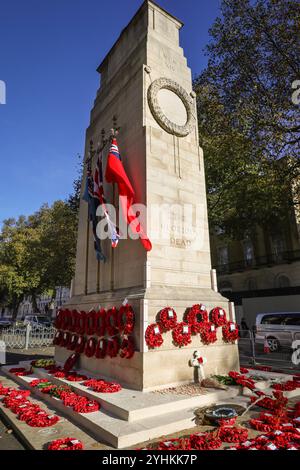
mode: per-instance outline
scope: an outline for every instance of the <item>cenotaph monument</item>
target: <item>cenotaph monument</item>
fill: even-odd
[[[147,206],[147,233],[152,242],[152,250],[147,252],[139,241],[129,238],[120,240],[117,248],[112,249],[110,240],[101,241],[106,262],[98,261],[95,255],[94,240],[88,215],[88,205],[82,199],[80,207],[75,277],[68,309],[88,312],[93,309],[120,307],[126,298],[135,311],[135,355],[130,359],[118,357],[99,359],[81,355],[78,367],[96,375],[113,379],[134,390],[147,391],[194,381],[194,369],[190,365],[194,352],[205,358],[204,374],[223,374],[239,367],[237,343],[228,343],[223,340],[221,327],[217,332],[218,341],[205,346],[199,335],[193,335],[191,344],[181,347],[175,345],[170,331],[162,335],[164,340],[160,348],[149,349],[144,337],[148,326],[155,323],[161,310],[170,306],[177,314],[178,322],[182,322],[187,311],[195,304],[204,304],[209,312],[216,307],[224,308],[228,318],[234,322],[234,312],[229,309],[228,301],[217,292],[212,279],[203,151],[199,146],[196,99],[192,86],[192,76],[179,41],[179,35],[183,23],[152,1],[146,0],[122,33],[98,68],[101,81],[91,113],[90,124],[86,132],[85,162],[89,159],[90,142],[97,143],[103,134],[109,135],[115,118],[119,132],[117,140],[124,167],[135,191],[135,202]],[[117,193],[105,180],[104,189],[107,201],[116,205]],[[56,361],[63,362],[71,355],[67,349],[57,346],[55,355]],[[178,228],[186,218],[183,208],[193,208],[188,226],[191,231]],[[162,208],[171,208],[171,223],[165,224],[167,218]],[[104,154],[104,166],[106,165],[108,149]],[[82,192],[85,188],[86,164]],[[96,163],[96,156],[92,161],[93,169]]]

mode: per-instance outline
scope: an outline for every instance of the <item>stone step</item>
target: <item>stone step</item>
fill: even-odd
[[[34,373],[39,378],[47,378],[57,385],[70,385],[79,394],[89,398],[98,400],[101,404],[103,410],[121,419],[132,422],[138,421],[142,419],[149,418],[183,410],[190,408],[200,408],[227,399],[236,397],[240,392],[239,387],[229,387],[227,391],[211,389],[205,389],[203,394],[189,397],[172,394],[164,394],[148,392],[141,392],[123,388],[120,392],[113,394],[106,394],[94,392],[77,382],[69,382],[63,379],[55,378],[42,369],[35,368]],[[30,363],[24,361],[20,366],[28,368]],[[92,376],[84,371],[78,371],[80,374]],[[11,366],[3,368],[8,374]]]

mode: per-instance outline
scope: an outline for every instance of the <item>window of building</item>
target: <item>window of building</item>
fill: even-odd
[[[246,239],[243,243],[244,257],[246,267],[247,266],[252,266],[254,263],[254,252],[253,245],[250,239]]]
[[[227,265],[229,261],[229,251],[227,246],[223,246],[218,248],[218,264],[221,265]]]
[[[279,261],[283,260],[284,253],[286,250],[286,246],[284,237],[281,235],[273,235],[271,240],[271,244],[273,257],[274,259]]]

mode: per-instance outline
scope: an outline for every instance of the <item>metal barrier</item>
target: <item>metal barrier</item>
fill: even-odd
[[[282,347],[275,351],[265,351],[264,344],[256,340],[255,335],[252,330],[240,330],[240,338],[238,343],[240,359],[241,364],[250,365],[257,365],[268,366],[279,369],[283,369],[300,370],[300,361],[294,361],[294,351],[292,348],[292,339],[290,347]]]
[[[4,329],[0,332],[0,340],[4,342],[7,348],[14,349],[24,349],[44,347],[52,345],[54,336],[56,331],[53,327],[33,326],[29,325],[29,324],[23,327],[12,327]]]

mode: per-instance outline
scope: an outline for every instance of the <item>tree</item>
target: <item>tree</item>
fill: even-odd
[[[229,236],[243,235],[257,224],[269,227],[285,219],[293,204],[298,204],[299,198],[292,192],[300,172],[299,149],[300,135],[299,108],[292,103],[292,82],[300,77],[299,57],[300,53],[299,31],[300,5],[298,1],[286,0],[258,0],[254,3],[247,0],[223,0],[221,8],[223,17],[217,19],[210,31],[211,41],[207,48],[209,59],[207,68],[195,82],[198,104],[200,142],[204,149],[208,192],[209,216],[212,227],[221,226]]]

